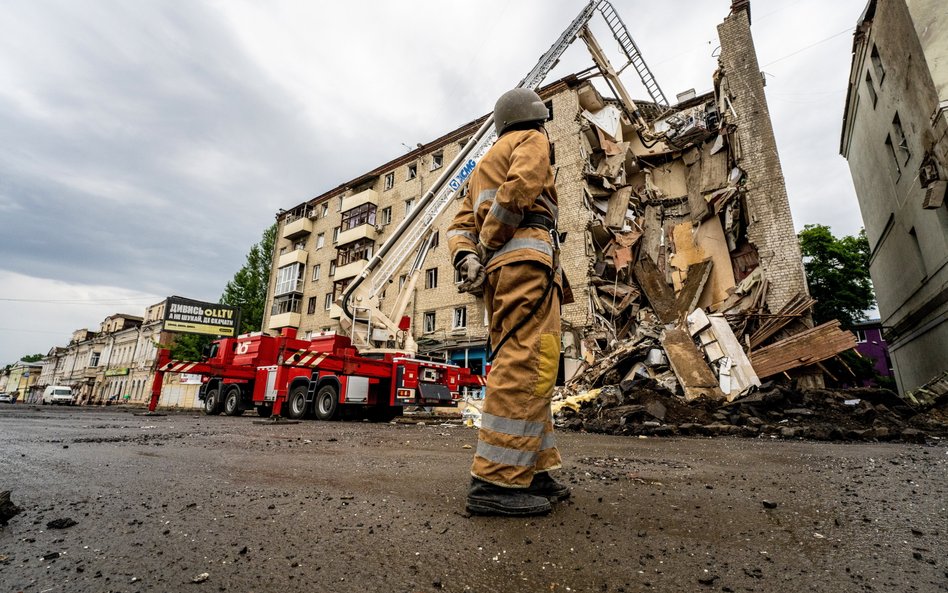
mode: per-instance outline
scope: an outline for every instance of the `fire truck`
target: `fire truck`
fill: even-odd
[[[207,415],[223,414],[237,416],[249,409],[255,409],[260,417],[280,416],[297,420],[311,414],[321,420],[337,419],[347,410],[361,409],[375,420],[389,420],[399,415],[405,406],[456,406],[466,388],[479,388],[485,381],[465,368],[395,353],[382,353],[375,356],[360,354],[348,337],[325,331],[308,340],[298,339],[293,328],[284,328],[278,337],[257,332],[215,341],[202,362],[174,361],[166,348],[159,351],[150,409],[154,411],[166,373],[189,373],[203,376],[199,394]]]
[[[381,419],[399,414],[404,406],[456,405],[465,388],[480,388],[485,380],[458,366],[418,359],[406,309],[434,239],[437,222],[497,138],[491,114],[402,221],[333,304],[345,336],[327,332],[305,340],[297,339],[295,329],[283,329],[279,337],[256,333],[218,340],[202,362],[172,361],[168,350],[160,350],[149,410],[155,410],[165,372],[202,374],[201,396],[206,414],[238,415],[253,406],[261,416],[302,417],[310,413],[323,420],[337,418],[345,407],[362,406]],[[658,107],[667,108],[667,100],[643,60],[624,23],[607,0],[590,0],[518,86],[535,90],[575,39],[582,38],[606,83],[617,92],[625,115],[646,144],[662,141],[665,136],[649,128],[617,75],[631,65]],[[597,11],[601,14],[628,62],[620,69],[613,68],[587,25]],[[415,254],[390,311],[381,309],[381,295]]]

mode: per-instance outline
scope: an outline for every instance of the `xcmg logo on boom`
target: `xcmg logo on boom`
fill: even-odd
[[[449,186],[453,191],[457,191],[463,183],[470,175],[476,166],[476,162],[471,158],[463,167],[455,177],[449,182]]]

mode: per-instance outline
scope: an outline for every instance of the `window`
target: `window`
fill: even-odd
[[[438,246],[440,241],[440,231],[436,230],[433,236],[431,246],[432,249]]]
[[[331,277],[334,276],[336,269],[336,262],[337,261],[333,260],[330,263],[329,274],[327,274]]]
[[[389,172],[391,173],[386,174],[384,178],[384,186],[383,191],[386,191],[392,189],[394,185],[394,172]]]
[[[550,100],[545,102],[544,105],[547,109],[549,116],[550,121],[553,117],[553,103],[552,99]]]
[[[342,214],[342,229],[347,230],[366,224],[375,225],[376,219],[376,212],[377,208],[375,204],[370,203],[366,203],[349,210]]]
[[[892,140],[891,135],[887,135],[886,141],[885,142],[892,159],[894,165],[895,173],[897,180],[901,175],[901,170],[894,146]]]
[[[271,315],[278,315],[286,313],[298,313],[301,311],[302,301],[302,297],[296,293],[284,296],[275,299],[271,310]]]
[[[424,312],[423,325],[423,332],[427,334],[435,331],[436,323],[436,314],[434,311]]]
[[[390,224],[392,221],[392,207],[385,207],[381,212],[380,220],[380,224],[384,226]]]
[[[287,249],[285,246],[281,246],[279,251],[279,255],[283,255],[286,253]]]
[[[454,280],[455,284],[459,284],[462,282],[462,278],[460,270],[456,267],[454,270]]]
[[[313,270],[312,281],[316,281],[319,280],[320,276],[321,265],[320,264],[316,264],[313,266]]]
[[[882,86],[885,75],[885,70],[876,46],[874,44],[871,53],[871,62],[877,78],[879,86]]]
[[[364,238],[348,244],[338,249],[336,263],[337,266],[343,266],[357,261],[371,259],[374,247],[374,241],[368,238]]]
[[[278,269],[274,295],[281,295],[293,292],[302,292],[303,276],[303,264],[299,263],[294,263]]]
[[[98,366],[100,359],[100,352],[92,352],[90,355],[89,366],[94,367]]]
[[[863,343],[867,342],[867,339],[865,331],[861,329],[855,329],[854,332],[856,336],[858,344],[859,343]]]
[[[900,120],[898,113],[896,113],[892,122],[894,131],[895,132],[894,143],[898,151],[898,154],[901,159],[902,164],[907,164],[911,156]]]
[[[431,169],[429,169],[433,171],[439,169],[443,166],[443,160],[444,156],[443,151],[439,151],[432,154]]]
[[[324,233],[319,233],[317,236],[316,241],[316,245],[315,249],[319,249],[323,247],[325,238],[324,237]]]
[[[428,289],[437,287],[437,268],[432,268],[425,271],[425,288]]]
[[[337,211],[340,211],[341,213],[342,207],[342,206],[345,196],[339,196],[338,200]]]
[[[877,100],[877,95],[873,81],[871,75],[869,71],[867,71],[865,80],[867,89],[872,102],[872,106],[875,107]]]
[[[316,312],[317,302],[317,297],[310,297],[308,300],[307,313],[311,315]]]
[[[417,178],[417,163],[408,165],[407,170],[407,179],[410,180]]]
[[[336,298],[340,297],[352,281],[352,277],[347,279],[338,281],[334,283],[333,297]]]
[[[324,203],[322,206],[322,211],[321,216],[324,218],[328,216],[329,212],[329,207],[328,203]]]
[[[295,242],[294,245],[294,250],[304,250],[305,248],[305,238],[304,240],[300,240]]]
[[[452,329],[461,329],[466,328],[466,307],[459,307],[454,309],[452,327]]]
[[[324,299],[324,309],[326,310],[330,310],[332,304],[333,298],[333,293],[326,293]]]
[[[333,236],[332,241],[333,245],[338,243],[338,239],[340,228],[341,227],[335,227],[333,230]]]
[[[399,278],[399,282],[398,286],[399,292],[402,290],[407,280],[407,275],[401,275]]]
[[[405,201],[405,211],[406,217],[412,211],[413,207],[414,199],[410,199]]]

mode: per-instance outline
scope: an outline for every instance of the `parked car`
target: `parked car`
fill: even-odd
[[[15,403],[17,398],[18,394],[14,393],[4,393],[0,395],[0,403]]]
[[[44,404],[62,404],[71,405],[75,402],[75,397],[70,386],[47,386],[44,391],[41,403]]]

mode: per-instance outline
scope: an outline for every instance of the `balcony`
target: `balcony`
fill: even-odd
[[[277,267],[280,268],[297,263],[303,264],[305,266],[307,262],[308,252],[302,249],[297,249],[284,254],[279,257]]]
[[[344,246],[357,240],[366,238],[375,241],[378,234],[374,226],[367,224],[362,224],[362,225],[340,232],[338,236],[337,245],[340,246]]]
[[[361,259],[342,266],[337,267],[333,277],[334,281],[339,281],[354,277],[364,269],[369,260]]]
[[[301,321],[301,313],[289,312],[271,316],[269,322],[269,329],[276,330],[286,327],[290,327],[299,328]]]
[[[373,204],[377,206],[379,201],[378,193],[372,189],[368,189],[345,198],[343,200],[340,208],[341,212],[346,212],[364,204],[369,203]]]
[[[308,235],[313,231],[313,221],[307,217],[301,217],[294,220],[285,222],[282,234],[282,238],[292,240]]]

